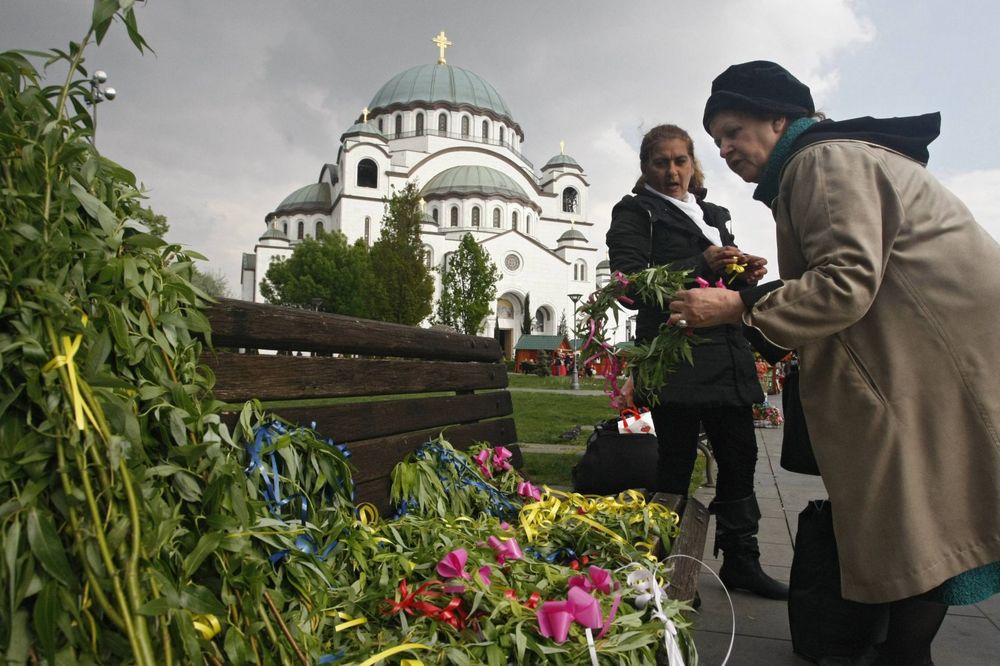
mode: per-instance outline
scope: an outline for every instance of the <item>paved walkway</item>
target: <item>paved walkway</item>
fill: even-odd
[[[788,582],[798,514],[810,500],[826,498],[826,492],[820,478],[785,471],[779,467],[782,435],[782,428],[757,429],[759,450],[756,478],[756,491],[762,514],[759,537],[763,568],[773,577]],[[735,666],[805,666],[809,663],[792,652],[787,616],[787,607],[784,602],[767,600],[742,592],[732,592],[736,615],[736,639],[728,664]],[[1000,666],[1000,594],[981,604],[951,608],[933,646],[933,656],[936,666]],[[722,663],[730,642],[731,613],[720,583],[709,572],[704,572],[698,585],[703,605],[694,619],[694,632],[702,666],[715,666]],[[710,525],[704,560],[717,574],[721,561],[712,556],[714,517]],[[694,495],[707,505],[714,495],[712,488],[702,488]]]

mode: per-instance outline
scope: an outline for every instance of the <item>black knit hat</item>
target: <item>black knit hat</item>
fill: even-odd
[[[813,114],[815,109],[809,88],[778,64],[767,61],[753,61],[731,66],[713,80],[712,93],[706,104],[702,122],[707,132],[713,116],[720,111],[727,110],[744,112],[800,116]]]

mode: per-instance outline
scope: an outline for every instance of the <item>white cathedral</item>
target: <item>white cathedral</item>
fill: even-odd
[[[496,88],[475,73],[446,63],[444,50],[451,44],[442,32],[433,40],[440,52],[438,63],[415,66],[392,77],[376,93],[356,123],[342,134],[336,162],[322,165],[318,181],[294,191],[265,217],[266,228],[251,253],[243,254],[241,281],[243,300],[264,301],[259,288],[271,261],[290,256],[297,243],[326,231],[340,230],[350,243],[361,237],[370,245],[378,239],[387,197],[410,181],[416,182],[425,206],[421,232],[429,268],[439,267],[468,232],[488,253],[501,272],[494,311],[483,323],[481,334],[492,335],[496,329],[509,359],[520,336],[526,299],[529,295],[535,334],[555,335],[562,315],[572,322],[572,295],[587,295],[610,278],[602,237],[595,246],[588,208],[589,184],[582,166],[562,150],[538,169],[521,153],[525,134]],[[441,289],[440,273],[435,270],[435,304]]]

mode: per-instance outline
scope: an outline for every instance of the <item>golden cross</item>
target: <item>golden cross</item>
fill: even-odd
[[[440,51],[438,64],[446,64],[445,53],[446,48],[453,45],[447,38],[443,30],[431,41],[438,46]]]
[[[366,107],[364,107],[362,111],[363,117],[363,122],[366,123],[368,118],[369,110],[366,105]]]
[[[565,154],[564,150],[565,146],[565,142],[561,140],[559,146],[560,144],[560,154],[563,155]]]
[[[571,216],[571,229],[575,229],[575,216]]]

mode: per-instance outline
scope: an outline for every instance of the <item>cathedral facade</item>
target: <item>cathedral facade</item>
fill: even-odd
[[[261,302],[260,285],[272,260],[290,256],[297,242],[331,230],[340,230],[350,243],[362,237],[370,245],[378,239],[386,200],[409,182],[415,182],[423,200],[424,220],[420,231],[428,266],[435,269],[435,304],[441,289],[440,268],[465,234],[470,234],[488,253],[501,272],[493,313],[484,321],[480,334],[498,335],[509,359],[520,335],[527,301],[535,334],[556,334],[562,316],[572,321],[572,295],[590,293],[609,278],[603,243],[594,245],[588,201],[589,182],[582,166],[562,150],[538,168],[522,152],[526,135],[496,88],[473,72],[446,63],[444,53],[449,43],[442,32],[434,40],[441,52],[437,63],[414,66],[389,79],[375,94],[356,122],[342,134],[336,161],[321,166],[318,180],[293,192],[265,217],[265,228],[252,253],[244,253],[241,278],[242,299]]]

